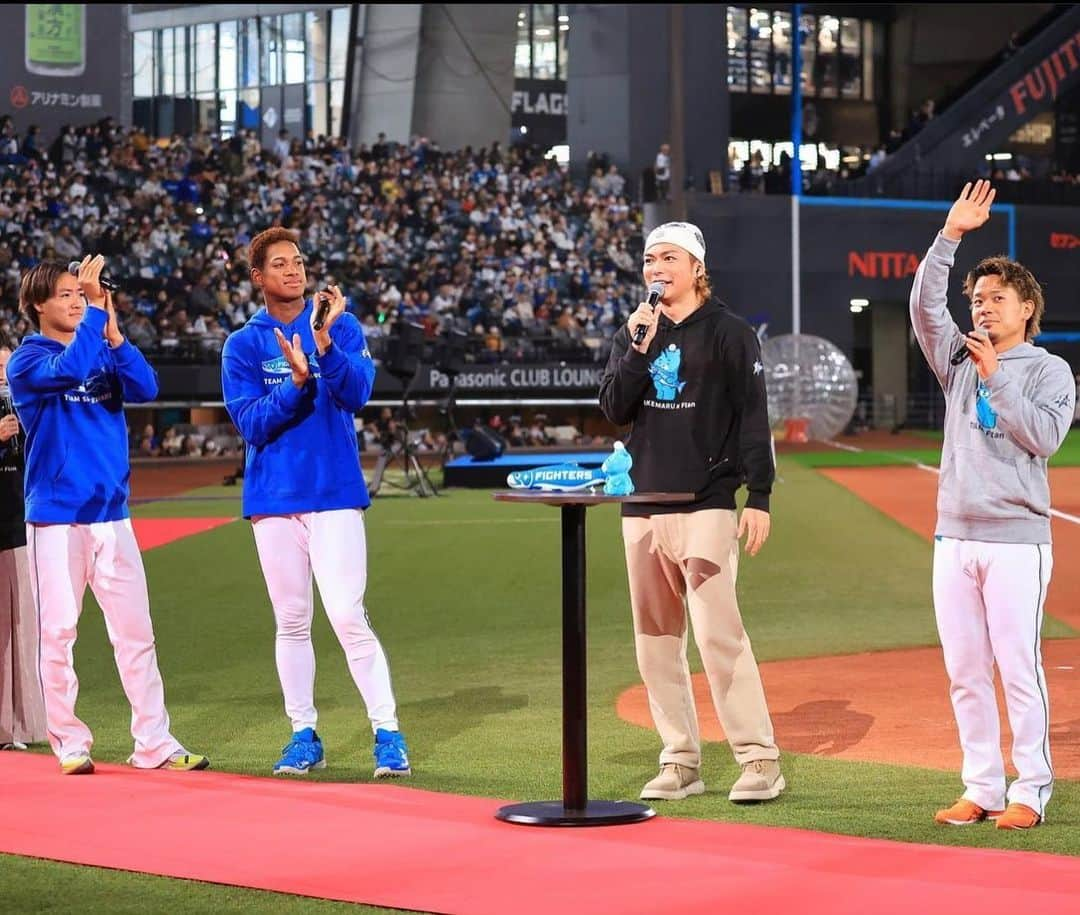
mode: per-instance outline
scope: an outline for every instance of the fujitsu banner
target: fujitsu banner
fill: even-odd
[[[995,151],[1018,129],[1040,113],[1052,110],[1057,99],[1080,82],[1080,5],[1074,5],[1049,28],[1021,49],[1021,53],[1003,65],[1004,87],[992,100],[963,112],[963,123],[956,125],[942,145],[943,158],[956,167],[979,163],[986,153]],[[935,164],[946,165],[944,160]]]
[[[0,110],[11,114],[21,140],[30,124],[41,128],[40,140],[47,146],[56,136],[63,124],[83,125],[110,116],[126,121],[125,112],[120,112],[126,43],[128,39],[125,4],[43,4],[21,5],[8,5],[4,28],[0,33]]]
[[[472,365],[456,376],[455,392],[462,395],[471,392],[489,394],[542,393],[597,394],[604,366],[600,364],[573,364],[549,363],[528,365],[518,364]],[[411,390],[412,394],[437,394],[449,392],[451,378],[433,365],[421,364]],[[399,381],[387,371],[379,370],[376,375],[374,394],[400,393],[402,386]]]

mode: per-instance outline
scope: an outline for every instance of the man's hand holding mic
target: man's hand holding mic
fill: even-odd
[[[339,287],[335,285],[330,285],[326,289],[317,292],[315,298],[315,306],[312,311],[312,327],[318,353],[321,356],[333,344],[329,332],[334,322],[344,313],[346,305],[345,298]]]
[[[998,355],[986,329],[978,327],[964,337],[964,357],[970,357],[975,364],[979,377],[984,381],[998,369],[999,364]],[[959,350],[956,355],[961,355]]]
[[[664,291],[664,283],[656,282],[649,286],[647,301],[639,304],[638,308],[632,313],[628,321],[628,328],[630,335],[632,348],[640,353],[645,354],[656,334],[659,316],[659,304]]]
[[[18,419],[14,413],[9,413],[0,418],[0,444],[7,445],[18,435],[20,429]]]

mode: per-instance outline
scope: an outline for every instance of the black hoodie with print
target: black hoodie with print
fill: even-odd
[[[677,325],[661,313],[657,332],[645,355],[631,348],[628,328],[624,325],[614,336],[612,351],[600,385],[600,406],[606,417],[616,425],[632,425],[626,446],[634,461],[630,473],[638,492],[695,492],[694,502],[673,504],[623,503],[622,515],[636,516],[716,508],[735,509],[735,492],[744,482],[749,490],[746,506],[767,511],[775,471],[759,342],[751,326],[713,298]]]

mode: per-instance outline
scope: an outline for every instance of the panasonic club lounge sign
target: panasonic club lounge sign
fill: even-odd
[[[455,391],[480,391],[490,393],[549,392],[597,392],[603,372],[603,366],[550,364],[528,365],[470,366],[456,376]],[[431,364],[421,364],[415,379],[413,391],[441,392],[449,390],[452,378]],[[388,373],[378,372],[376,381],[386,381],[390,377]]]

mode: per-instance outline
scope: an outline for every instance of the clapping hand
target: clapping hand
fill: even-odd
[[[108,314],[108,318],[104,333],[106,341],[108,342],[109,346],[114,348],[123,343],[124,338],[119,328],[117,315],[111,293],[106,289],[104,307]]]
[[[301,389],[310,377],[310,369],[307,357],[303,350],[300,335],[294,332],[291,345],[279,328],[274,328],[274,333],[283,354],[292,371],[292,383]]]

